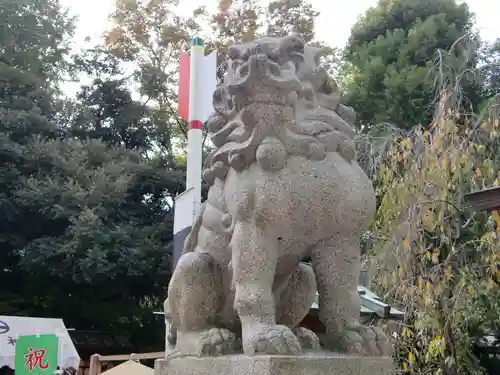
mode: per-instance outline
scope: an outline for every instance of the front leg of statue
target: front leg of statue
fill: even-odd
[[[264,231],[260,229],[251,221],[241,221],[236,223],[231,244],[232,250],[232,262],[235,291],[235,308],[240,318],[242,326],[242,341],[244,354],[252,356],[258,354],[297,354],[302,350],[299,341],[290,328],[276,323],[276,311],[273,293],[273,284],[278,253],[274,250],[279,247],[264,235]]]

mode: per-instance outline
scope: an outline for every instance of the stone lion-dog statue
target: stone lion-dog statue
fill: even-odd
[[[246,355],[293,355],[305,350],[319,349],[319,341],[315,334],[299,325],[307,314],[318,292],[319,316],[326,329],[324,349],[361,355],[388,356],[390,348],[387,336],[379,329],[359,324],[360,300],[357,290],[360,267],[360,239],[375,214],[375,196],[371,181],[357,163],[353,136],[354,110],[340,104],[340,91],[334,80],[319,63],[320,49],[307,45],[298,37],[269,38],[230,47],[228,54],[228,65],[223,84],[216,89],[213,99],[215,112],[208,121],[209,136],[215,148],[205,162],[203,178],[210,186],[207,200],[202,206],[171,278],[165,303],[165,316],[171,327],[169,338],[179,355],[211,356],[242,352]],[[313,267],[299,261],[305,257],[311,257]]]

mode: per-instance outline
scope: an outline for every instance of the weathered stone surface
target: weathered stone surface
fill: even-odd
[[[171,324],[170,340],[181,355],[216,356],[242,352],[247,355],[299,355],[305,350],[317,347],[318,340],[312,332],[297,327],[309,311],[317,288],[319,297],[319,317],[326,327],[326,349],[370,356],[388,355],[390,348],[388,340],[382,331],[359,324],[360,304],[357,288],[360,270],[360,237],[367,228],[375,212],[375,197],[371,182],[356,162],[352,123],[355,117],[354,111],[339,104],[340,92],[334,80],[318,63],[319,49],[305,45],[298,37],[264,38],[228,49],[228,72],[223,85],[214,92],[214,114],[208,122],[209,135],[216,148],[206,160],[204,178],[210,186],[208,197],[185,243],[183,253],[172,276],[165,305],[166,318]],[[312,267],[298,261],[305,256],[311,256]]]
[[[339,355],[331,353],[308,353],[307,355],[293,356],[257,356],[253,357],[243,356],[231,356],[200,358],[181,358],[170,360],[157,360],[155,364],[155,375],[396,375],[396,370],[391,358],[387,357],[364,357],[344,355]]]

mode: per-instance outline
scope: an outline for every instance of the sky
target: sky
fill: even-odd
[[[377,0],[309,0],[320,14],[316,24],[316,33],[317,39],[322,40],[333,46],[343,46],[347,40],[351,28],[359,16],[370,7],[376,5]],[[112,11],[116,0],[61,0],[62,5],[69,8],[71,13],[78,17],[76,36],[76,43],[82,45],[85,37],[89,36],[96,40],[98,40],[108,25],[108,16]],[[500,1],[492,0],[468,0],[469,7],[476,15],[476,22],[484,39],[492,40],[500,36],[500,23],[497,18],[500,13]],[[180,0],[179,12],[188,15],[196,6],[206,5],[208,9],[215,9],[217,0]]]
[[[376,4],[378,0],[309,0],[315,9],[320,12],[316,25],[316,38],[327,43],[332,46],[343,47],[347,41],[351,29],[358,17],[368,9]],[[115,0],[60,0],[63,6],[69,9],[71,14],[77,17],[77,26],[75,34],[75,50],[81,49],[86,45],[84,39],[89,36],[93,43],[101,42],[103,33],[110,24],[108,16],[114,9]],[[500,37],[500,23],[497,18],[500,13],[500,0],[468,0],[469,7],[476,16],[476,27],[480,30],[481,36],[484,40],[493,40]],[[181,15],[189,16],[193,9],[201,5],[206,5],[209,11],[215,11],[217,0],[180,0],[178,11]],[[70,95],[76,91],[79,85],[75,82],[67,86],[65,90]]]

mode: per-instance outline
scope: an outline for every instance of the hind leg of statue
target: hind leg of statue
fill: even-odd
[[[286,288],[281,294],[278,299],[277,308],[277,323],[283,325],[290,327],[299,340],[303,349],[311,349],[315,350],[320,349],[320,345],[318,337],[310,330],[299,325],[308,313],[315,299],[316,291],[316,280],[312,267],[304,263],[300,263],[290,279]]]
[[[289,327],[276,324],[276,313],[273,289],[273,285],[278,254],[276,250],[279,246],[270,237],[265,234],[263,228],[250,220],[236,222],[231,243],[232,256],[233,279],[235,290],[235,297],[234,306],[240,319],[242,330],[242,338],[243,350],[246,355],[265,354],[277,355],[294,354],[301,352],[300,342]]]
[[[326,329],[326,344],[329,349],[355,354],[375,356],[389,356],[391,348],[388,338],[380,328],[361,325],[359,321],[360,315],[360,300],[357,290],[360,268],[360,256],[359,237],[338,236],[322,242],[313,251],[312,260],[317,282],[319,298],[319,310],[320,318]]]
[[[169,285],[166,314],[173,330],[168,340],[175,341],[175,353],[182,355],[205,356],[210,356],[234,353],[238,351],[240,344],[235,335],[227,329],[221,327],[219,323],[219,313],[224,305],[225,297],[223,291],[222,272],[211,256],[207,254],[192,252],[183,255],[176,266]]]

